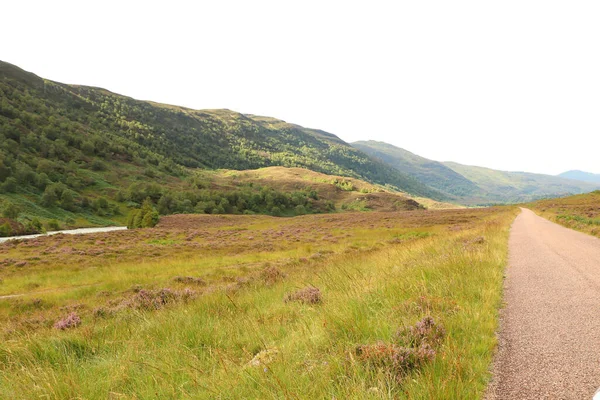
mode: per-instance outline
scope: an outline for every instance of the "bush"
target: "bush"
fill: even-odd
[[[102,161],[98,160],[94,160],[91,164],[91,169],[94,171],[102,171],[106,170],[106,166],[105,165]]]
[[[127,225],[128,229],[142,228],[146,228],[153,227],[158,223],[159,219],[159,213],[153,206],[151,201],[148,197],[144,202],[141,209],[136,209],[131,211],[128,216]]]
[[[60,226],[57,220],[54,219],[47,222],[47,224],[48,230],[52,231],[56,231],[60,229]]]
[[[74,191],[67,189],[68,190],[64,190],[61,196],[61,208],[68,211],[74,211],[75,209],[74,198],[76,194]]]
[[[53,207],[58,199],[55,191],[52,185],[50,186],[46,186],[46,187],[41,199],[41,204],[45,207]]]
[[[370,367],[386,372],[393,378],[399,381],[413,370],[418,369],[435,358],[436,354],[436,348],[442,344],[446,332],[442,325],[436,324],[432,317],[427,316],[413,326],[400,328],[396,334],[392,343],[380,342],[374,344],[360,345],[356,347],[355,352],[358,360]]]
[[[60,330],[64,330],[74,328],[80,325],[81,324],[81,320],[79,316],[74,312],[73,312],[66,316],[67,317],[62,318],[59,320],[54,324],[54,328]]]
[[[9,203],[4,206],[2,213],[3,217],[13,219],[17,219],[20,212],[20,208],[16,205],[12,203]]]
[[[438,324],[436,324],[432,317],[427,316],[413,326],[408,327],[404,327],[398,330],[395,337],[399,344],[414,347],[418,347],[427,344],[433,346],[437,346],[441,344],[446,334],[444,327]]]
[[[7,237],[12,235],[13,234],[11,226],[7,223],[2,224],[4,225],[0,225],[0,237]]]
[[[34,218],[26,225],[26,229],[28,233],[39,233],[43,232],[43,228],[41,223],[39,219],[38,218]]]
[[[16,179],[12,177],[8,177],[2,185],[0,185],[1,192],[8,193],[12,193],[16,192],[17,188],[17,183],[18,183]]]

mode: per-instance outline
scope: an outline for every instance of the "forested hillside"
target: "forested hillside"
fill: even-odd
[[[206,110],[200,111],[136,100],[96,88],[63,84],[43,79],[7,63],[0,62],[0,190],[3,202],[0,209],[11,208],[4,214],[15,215],[15,207],[22,214],[48,220],[56,218],[68,224],[106,224],[123,219],[129,208],[137,207],[149,196],[157,206],[162,197],[173,199],[169,212],[187,212],[197,210],[233,212],[269,212],[275,206],[278,211],[303,204],[281,199],[289,194],[266,195],[264,191],[278,192],[276,188],[252,187],[245,194],[228,198],[222,193],[209,193],[211,188],[193,169],[252,169],[270,166],[302,167],[324,173],[364,179],[419,196],[444,199],[442,194],[351,147],[334,135],[322,131],[309,129],[271,118],[240,114],[229,110]],[[261,193],[265,203],[248,210],[235,204],[241,195],[245,200],[256,193]],[[273,197],[281,198],[279,202],[267,201]],[[209,206],[198,207],[199,203]]]

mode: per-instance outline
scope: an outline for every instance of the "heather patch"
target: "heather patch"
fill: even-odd
[[[198,277],[186,276],[177,276],[172,279],[176,282],[186,284],[191,284],[200,286],[204,286],[208,284],[207,283],[204,279]]]
[[[417,348],[404,347],[388,343],[380,342],[376,344],[357,346],[355,353],[359,361],[360,361],[372,368],[379,369],[391,375],[395,380],[400,380],[408,373],[423,366],[434,359],[436,353],[430,346],[424,345]]]
[[[189,289],[178,291],[167,288],[156,290],[141,289],[132,297],[122,302],[121,305],[128,308],[151,311],[160,309],[171,303],[182,302],[188,301],[195,297],[196,293]]]
[[[288,275],[278,268],[273,266],[267,266],[260,272],[260,276],[263,282],[269,285],[274,284],[284,279]]]
[[[322,295],[321,290],[315,287],[309,286],[289,294],[285,298],[285,302],[299,302],[305,304],[317,304],[322,302]]]
[[[445,336],[446,332],[443,326],[436,324],[433,318],[429,316],[427,316],[412,326],[400,328],[396,333],[395,338],[398,343],[413,347],[420,347],[423,345],[428,345],[434,347],[440,346]]]
[[[445,331],[443,327],[435,322],[431,317],[427,316],[413,326],[399,329],[391,342],[379,342],[375,344],[360,345],[356,348],[355,353],[359,361],[372,368],[382,370],[397,380],[401,380],[406,374],[421,367],[435,358],[436,354],[436,348],[440,346],[445,335]]]
[[[60,319],[54,324],[54,328],[60,330],[64,330],[74,328],[80,325],[81,323],[81,318],[75,312],[71,312],[71,313],[64,317]]]

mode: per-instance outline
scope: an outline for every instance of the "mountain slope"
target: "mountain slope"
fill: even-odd
[[[575,180],[600,184],[600,174],[596,174],[583,171],[576,170],[572,170],[559,174],[558,176],[563,178]]]
[[[137,100],[97,88],[64,84],[46,80],[8,63],[0,62],[0,213],[15,203],[28,221],[35,216],[43,220],[59,219],[62,225],[103,225],[122,221],[129,208],[138,206],[148,196],[158,205],[163,196],[176,206],[163,208],[172,212],[244,212],[265,212],[290,213],[304,193],[294,201],[283,199],[289,195],[278,190],[276,181],[267,188],[244,189],[243,196],[261,195],[266,204],[248,209],[231,205],[239,198],[238,194],[226,194],[227,188],[212,188],[195,169],[225,169],[246,170],[274,166],[307,168],[317,172],[366,180],[421,197],[445,199],[443,194],[350,146],[336,136],[323,131],[305,128],[272,118],[246,115],[227,110],[197,110]],[[275,197],[284,202],[279,205],[267,200]],[[271,196],[262,189],[274,191]]]
[[[391,166],[418,179],[424,183],[450,196],[462,204],[475,205],[483,205],[495,203],[509,203],[529,201],[545,197],[553,197],[592,191],[600,187],[600,183],[582,182],[566,178],[547,175],[522,172],[505,172],[482,167],[468,166],[452,162],[440,162],[429,160],[402,149],[386,143],[371,141],[362,141],[351,144],[359,149],[387,163]]]
[[[372,141],[361,141],[353,142],[352,145],[362,151],[387,163],[400,171],[410,175],[432,187],[433,187],[447,194],[452,198],[462,198],[469,196],[481,195],[481,189],[475,184],[450,168],[439,162],[430,160],[405,150],[386,143],[385,142]]]
[[[0,62],[0,93],[2,100],[0,107],[0,123],[8,126],[3,130],[5,137],[14,139],[18,146],[22,135],[30,143],[31,139],[65,140],[65,148],[81,147],[86,139],[96,141],[104,159],[133,161],[141,164],[149,157],[152,164],[162,165],[163,169],[174,170],[179,166],[209,168],[248,169],[270,166],[302,167],[320,172],[366,179],[372,182],[391,185],[410,194],[441,199],[443,195],[434,190],[355,149],[334,135],[321,131],[302,127],[271,118],[246,115],[227,110],[197,110],[136,100],[96,88],[62,84],[42,79],[7,63]],[[18,151],[31,152],[29,146],[22,146]],[[66,154],[64,162],[72,161]],[[11,170],[15,166],[4,166]],[[6,179],[6,173],[0,179]]]
[[[600,185],[572,180],[549,175],[520,172],[514,172],[500,171],[482,167],[468,166],[452,162],[442,163],[475,183],[487,193],[485,199],[491,202],[523,202],[548,197],[554,197],[589,192],[598,189]]]

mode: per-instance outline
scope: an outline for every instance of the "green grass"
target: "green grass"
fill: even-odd
[[[515,209],[460,211],[460,229],[447,229],[455,225],[456,214],[436,212],[434,221],[396,213],[392,220],[373,212],[362,221],[349,214],[345,219],[350,237],[333,244],[320,241],[284,244],[279,252],[258,253],[254,251],[233,255],[245,245],[240,236],[223,255],[188,257],[158,262],[127,261],[83,267],[67,263],[61,267],[26,267],[7,276],[3,285],[15,285],[36,294],[0,302],[5,327],[0,348],[0,398],[161,398],[253,398],[347,398],[480,399],[487,383],[489,366],[494,348],[509,225],[516,213]],[[398,328],[413,324],[428,314],[444,326],[448,333],[433,362],[398,380],[386,368],[377,369],[363,363],[355,354],[357,345],[389,342]],[[107,317],[94,317],[91,308],[103,304],[101,293],[108,291],[110,300],[130,295],[123,289],[135,282],[145,287],[164,287],[173,275],[202,276],[210,283],[194,301],[172,304],[159,311],[141,311],[127,308]],[[327,216],[306,216],[289,221],[255,216],[247,230],[227,230],[228,234],[259,235],[261,223],[266,231],[293,229],[308,221],[315,230],[328,231]],[[285,279],[269,286],[259,279],[225,289],[216,284],[252,276],[254,263],[272,262],[288,274]],[[76,309],[83,321],[80,327],[62,332],[45,326],[34,329],[24,327],[31,319],[62,315]],[[282,301],[286,294],[308,285],[320,288],[324,302],[314,305]],[[271,361],[258,367],[247,365],[261,351],[273,354]],[[472,243],[473,237],[485,237],[483,243]],[[39,293],[40,288],[54,288],[54,292]],[[161,243],[176,244],[171,238],[161,239]],[[410,238],[397,244],[391,238]],[[320,256],[303,258],[316,251]],[[60,283],[69,290],[57,288]]]
[[[576,215],[557,215],[556,218],[557,220],[572,221],[578,222],[587,225],[593,225],[597,226],[600,225],[600,219],[594,218],[587,218],[582,216]]]
[[[541,200],[523,205],[529,208],[538,214],[552,221],[572,229],[578,230],[596,236],[600,236],[600,191],[595,191],[590,193],[554,199]]]

